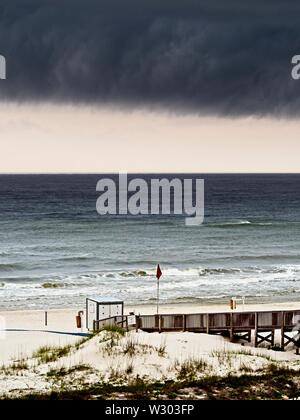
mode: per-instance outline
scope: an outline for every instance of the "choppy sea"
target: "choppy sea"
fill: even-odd
[[[159,262],[163,273],[160,283],[162,302],[221,303],[228,301],[233,296],[245,296],[247,302],[293,301],[300,300],[300,175],[217,175],[196,174],[187,176],[205,179],[205,220],[203,225],[195,227],[185,227],[184,217],[176,215],[99,216],[96,211],[96,184],[102,175],[0,175],[0,309],[27,309],[72,307],[83,304],[88,295],[113,295],[123,299],[129,304],[154,303],[156,296],[155,268]],[[181,178],[185,175],[169,175]]]

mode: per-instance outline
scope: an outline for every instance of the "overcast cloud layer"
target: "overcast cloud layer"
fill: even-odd
[[[300,53],[300,6],[289,0],[281,1],[247,1],[132,0],[0,0],[0,54],[6,55],[8,81],[0,81],[0,98],[16,100],[68,101],[127,104],[132,105],[159,106],[202,113],[229,115],[275,115],[298,116],[300,112],[300,81],[294,81],[291,77],[291,57]]]

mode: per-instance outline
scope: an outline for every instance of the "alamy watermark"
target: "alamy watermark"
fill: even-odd
[[[188,226],[194,226],[201,225],[204,220],[204,179],[180,178],[159,178],[149,177],[128,179],[127,173],[120,173],[117,180],[113,177],[100,179],[97,184],[96,191],[101,193],[96,204],[96,208],[99,215],[150,215],[181,215],[185,216],[185,224]]]
[[[2,55],[0,55],[0,80],[6,80],[6,58]]]
[[[291,60],[291,64],[293,65],[291,73],[291,77],[295,80],[296,80],[300,79],[300,55],[294,55]]]

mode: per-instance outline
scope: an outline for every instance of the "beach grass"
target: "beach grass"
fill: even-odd
[[[7,365],[2,365],[4,366],[0,367],[0,374],[9,375],[15,375],[29,370],[29,365],[27,361],[28,360],[23,359],[22,360],[16,361],[6,366]]]
[[[77,374],[81,372],[85,372],[90,370],[92,369],[91,366],[83,364],[78,364],[68,369],[64,368],[56,369],[50,369],[47,373],[47,377],[52,378],[59,378],[69,376],[73,374]]]
[[[197,375],[201,374],[205,373],[209,365],[206,361],[200,358],[198,359],[193,359],[191,358],[181,363],[175,362],[175,369],[178,373],[177,374],[177,379],[180,381],[187,381],[194,380],[199,376]]]
[[[53,346],[43,346],[36,350],[33,354],[33,358],[38,359],[39,363],[42,364],[54,362],[61,358],[66,356],[70,354],[72,347],[71,345],[67,345],[63,347]]]
[[[156,349],[159,356],[161,357],[165,357],[167,352],[166,351],[166,340],[164,340]]]
[[[90,334],[86,336],[81,339],[73,345],[73,346],[75,350],[79,350],[82,346],[92,339],[95,335],[96,334]]]
[[[123,328],[117,325],[112,325],[110,326],[104,326],[100,331],[100,332],[105,331],[112,333],[117,334],[121,336],[125,336],[126,332],[127,331]]]
[[[51,399],[64,400],[76,399],[74,400],[106,399],[110,398],[119,399],[174,399],[197,398],[215,400],[250,400],[269,399],[273,400],[300,399],[300,372],[278,367],[273,367],[260,375],[244,374],[239,376],[230,374],[225,377],[213,376],[206,375],[199,379],[193,379],[182,381],[175,380],[161,381],[152,381],[146,380],[137,376],[130,381],[127,385],[119,384],[114,384],[112,380],[109,382],[100,382],[91,386],[86,386],[76,389],[63,389],[46,393],[28,393],[13,399],[40,400],[47,400]],[[118,381],[119,370],[114,371],[115,381]],[[10,399],[9,394],[5,399]]]
[[[130,357],[133,357],[138,351],[138,342],[134,339],[131,337],[127,337],[127,338],[124,344],[123,345],[122,350],[124,354]]]

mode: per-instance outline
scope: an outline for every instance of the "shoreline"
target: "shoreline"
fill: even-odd
[[[300,309],[300,299],[299,301],[285,302],[257,303],[247,303],[243,304],[238,301],[236,310],[231,311],[229,304],[222,303],[218,304],[207,304],[201,305],[197,303],[160,303],[159,308],[161,314],[169,314],[180,313],[178,314],[217,312],[233,312],[256,311],[267,311],[271,310],[275,311]],[[79,311],[84,310],[85,312],[85,305],[75,307],[35,309],[0,309],[0,316],[15,314],[21,314],[54,313],[64,312],[68,313],[72,312],[76,315]],[[157,307],[156,303],[150,304],[128,304],[124,303],[124,313],[127,314],[133,311],[137,314],[144,314],[142,315],[155,314],[157,311]]]

